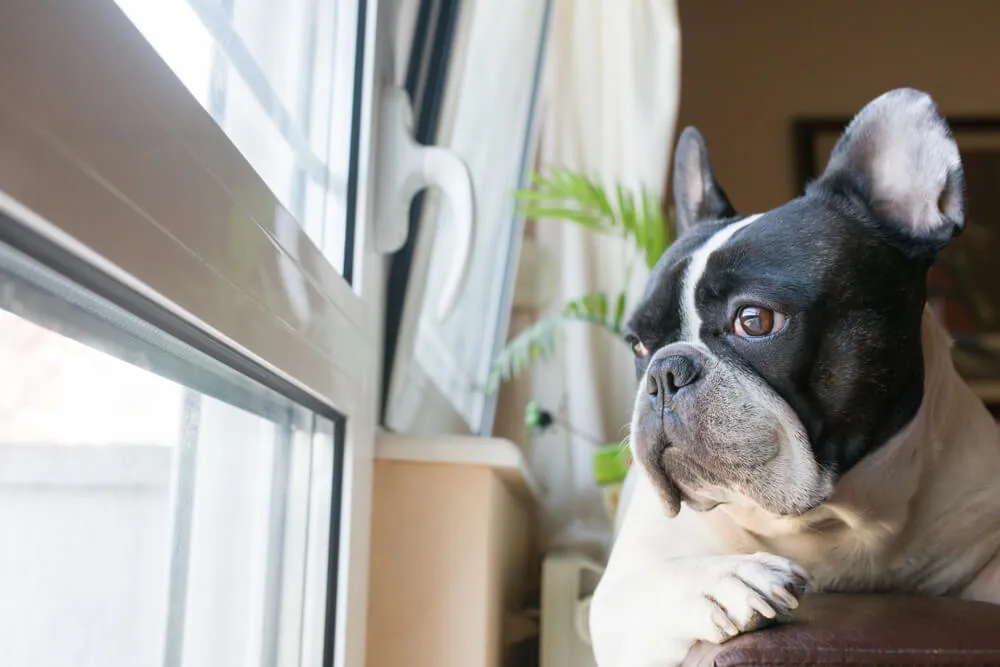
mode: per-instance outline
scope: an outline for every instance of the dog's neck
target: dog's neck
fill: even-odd
[[[962,431],[955,423],[959,413],[966,412],[970,391],[955,370],[951,355],[952,340],[929,307],[924,312],[921,332],[925,373],[923,401],[914,418],[885,444],[861,460],[839,480],[833,497],[825,504],[845,521],[853,514],[868,522],[877,517],[895,524],[906,519],[905,515],[915,495],[932,480],[925,479],[933,472],[936,459],[942,455],[943,448]],[[973,396],[971,402],[979,404]]]

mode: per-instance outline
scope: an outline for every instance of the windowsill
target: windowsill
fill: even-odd
[[[499,438],[448,435],[432,436],[408,436],[380,430],[376,438],[376,459],[436,464],[450,464],[489,467],[513,490],[537,503],[541,497],[541,488],[520,449],[512,442]]]

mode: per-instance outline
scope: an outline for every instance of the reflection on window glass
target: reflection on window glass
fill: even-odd
[[[0,246],[0,423],[0,533],[7,543],[0,550],[0,631],[4,665],[40,667],[188,667],[322,665],[335,474],[335,423],[253,382],[93,296],[5,246]]]
[[[358,0],[285,0],[280,3],[263,0],[115,0],[200,104],[209,112],[280,201],[339,272],[344,268],[347,179],[350,154]]]

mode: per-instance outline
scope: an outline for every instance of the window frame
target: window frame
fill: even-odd
[[[419,428],[488,436],[492,431],[497,403],[497,393],[488,393],[459,379],[460,387],[448,379],[428,371],[427,356],[433,357],[436,369],[465,367],[449,353],[454,341],[438,338],[436,325],[422,316],[430,266],[447,259],[438,250],[436,237],[420,238],[421,232],[440,224],[441,204],[432,200],[430,208],[421,193],[411,203],[407,241],[393,256],[389,268],[380,421],[385,429],[404,431],[414,427],[418,414],[433,404],[433,420],[420,419]],[[454,0],[417,0],[405,74],[405,88],[414,101],[416,138],[424,144],[440,143],[450,150],[451,118],[460,109],[462,72],[471,34],[476,5]],[[476,382],[485,381],[486,367],[505,345],[511,312],[518,259],[525,220],[515,208],[506,219],[512,224],[502,263],[505,268],[497,304],[484,328],[491,343],[489,351],[481,350]],[[555,10],[553,0],[543,0],[539,40],[532,70],[533,87],[528,104],[525,131],[516,144],[518,161],[521,165],[518,188],[526,186],[527,170],[538,146],[542,103],[542,79]],[[475,397],[470,404],[459,405],[453,397],[457,394]],[[434,350],[423,358],[419,348]],[[483,222],[479,221],[476,234],[482,234]]]
[[[364,374],[366,326],[364,302],[334,270],[198,102],[188,92],[112,0],[69,6],[57,0],[16,0],[4,6],[6,20],[0,31],[7,41],[1,53],[10,62],[39,63],[39,67],[5,69],[0,77],[8,93],[0,107],[6,161],[0,165],[6,212],[52,242],[77,255],[166,308],[201,331],[344,414],[352,413],[357,396],[355,380]],[[49,197],[32,179],[41,174],[61,188],[58,197]],[[253,267],[230,249],[238,244],[256,246]],[[175,190],[144,187],[144,169]],[[294,321],[302,298],[308,298],[311,322]],[[259,282],[269,278],[285,291],[268,294]],[[185,200],[185,187],[201,187]],[[140,148],[125,145],[131,140],[146,142]],[[33,20],[44,8],[45,21]],[[61,43],[56,53],[47,45]],[[217,218],[214,228],[204,222]]]
[[[382,259],[365,243],[372,225],[374,168],[371,152],[377,106],[378,42],[386,40],[385,1],[357,0],[358,38],[356,43],[344,275],[337,273],[221,130],[112,0],[68,4],[57,0],[11,0],[0,11],[0,58],[19,65],[0,70],[5,92],[0,109],[0,239],[177,338],[321,415],[337,418],[334,489],[323,666],[361,667],[364,663],[369,523],[381,345]],[[260,254],[250,272],[241,272],[227,258],[234,228],[253,236]],[[297,312],[292,284],[307,295],[311,319],[299,323],[287,321]],[[202,200],[175,196],[167,184],[196,182],[203,186]],[[266,295],[257,282],[262,276],[287,289]],[[148,186],[148,174],[165,187]],[[231,217],[217,215],[228,207]]]
[[[415,139],[422,144],[434,144],[437,138],[439,122],[447,88],[449,67],[461,8],[461,0],[419,0],[414,18],[413,33],[406,56],[404,86],[414,104]],[[380,399],[380,422],[384,422],[390,396],[391,378],[401,337],[412,269],[417,247],[417,241],[424,214],[424,193],[420,193],[413,200],[409,211],[407,240],[393,256],[389,264],[383,363],[382,389]]]

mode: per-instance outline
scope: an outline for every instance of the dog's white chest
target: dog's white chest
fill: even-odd
[[[873,518],[839,508],[824,508],[799,526],[791,519],[782,531],[776,523],[769,526],[770,530],[749,531],[750,547],[786,557],[800,564],[809,574],[818,590],[841,592],[863,592],[890,591],[938,595],[957,593],[956,587],[969,579],[997,550],[1000,540],[998,520],[990,520],[990,514],[1000,518],[1000,511],[975,514],[969,511],[967,522],[951,521],[944,525],[935,520],[927,522],[906,515],[906,505],[901,505],[898,515],[886,514]]]
[[[898,569],[896,543],[902,522],[888,520],[866,521],[823,507],[807,519],[776,519],[736,508],[727,508],[710,520],[718,527],[729,524],[723,533],[734,537],[739,536],[740,549],[746,551],[764,551],[787,557],[803,566],[819,590],[866,591],[893,587]]]
[[[897,559],[899,555],[894,548],[895,527],[887,524],[866,524],[851,526],[836,519],[831,519],[806,532],[769,539],[759,537],[762,549],[785,556],[801,564],[810,574],[816,587],[821,590],[848,592],[899,588],[900,578],[907,578],[908,567]]]

